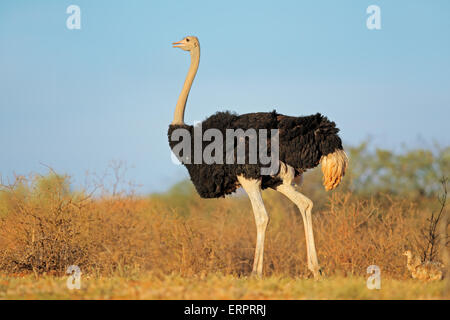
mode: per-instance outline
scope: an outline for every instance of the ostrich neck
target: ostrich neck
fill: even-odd
[[[187,99],[194,79],[198,69],[200,57],[200,48],[198,47],[191,51],[191,62],[189,70],[186,78],[180,95],[177,102],[173,120],[172,124],[184,124],[184,116]]]

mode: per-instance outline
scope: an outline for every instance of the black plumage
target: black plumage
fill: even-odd
[[[241,129],[245,130],[252,128],[256,130],[269,129],[268,143],[270,146],[270,129],[279,129],[279,160],[295,168],[296,175],[319,164],[321,157],[342,149],[342,143],[338,134],[339,130],[334,123],[319,113],[310,116],[294,117],[282,115],[274,111],[269,113],[264,112],[239,115],[228,112],[219,112],[211,116],[202,122],[202,133],[208,129],[214,128],[221,131],[225,138],[227,129]],[[271,176],[261,175],[261,164],[190,164],[183,161],[186,155],[181,155],[181,160],[188,170],[192,181],[199,195],[204,198],[213,198],[222,197],[235,191],[238,186],[237,176],[242,175],[247,178],[262,178],[262,188],[274,187],[283,181],[279,178]],[[194,138],[194,127],[189,125],[181,125],[170,125],[168,130],[169,142],[171,149],[180,142],[171,140],[172,133],[175,129],[182,128],[187,129]],[[211,142],[204,140],[202,150]],[[246,159],[248,159],[248,141],[246,141]],[[192,153],[194,148],[192,139]]]

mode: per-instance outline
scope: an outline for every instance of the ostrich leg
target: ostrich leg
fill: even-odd
[[[296,190],[294,186],[291,181],[284,181],[284,183],[278,186],[276,190],[283,194],[293,202],[297,205],[301,213],[303,220],[305,232],[307,249],[307,254],[308,268],[313,274],[315,279],[320,278],[321,273],[320,268],[318,262],[317,255],[315,247],[312,223],[312,218],[311,213],[313,205],[312,201],[302,194]]]
[[[261,194],[261,180],[249,179],[239,176],[238,180],[248,195],[250,199],[254,213],[257,231],[257,237],[254,261],[252,275],[262,276],[263,266],[263,258],[264,248],[265,232],[269,219],[268,215],[264,206]]]

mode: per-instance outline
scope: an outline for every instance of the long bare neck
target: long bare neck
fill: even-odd
[[[418,257],[415,257],[411,255],[408,255],[407,258],[407,264],[408,268],[416,268],[419,264],[420,266],[421,262]]]
[[[187,99],[194,79],[197,72],[199,66],[200,56],[200,48],[198,47],[191,51],[190,50],[191,56],[191,62],[189,70],[186,78],[180,95],[177,102],[173,120],[171,124],[184,124],[184,116]]]

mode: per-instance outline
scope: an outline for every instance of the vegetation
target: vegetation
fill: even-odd
[[[301,191],[314,201],[313,221],[319,261],[328,279],[319,283],[311,282],[306,263],[306,251],[303,225],[296,207],[281,195],[269,190],[263,194],[270,218],[266,242],[264,280],[247,279],[252,263],[256,232],[248,198],[237,195],[224,199],[205,200],[198,197],[189,181],[181,182],[165,193],[139,197],[133,192],[117,191],[118,181],[113,183],[113,192],[99,192],[71,189],[70,177],[51,172],[46,176],[32,175],[28,177],[19,176],[14,183],[0,186],[0,298],[28,297],[49,298],[121,298],[243,298],[247,299],[276,298],[448,298],[448,281],[426,285],[411,280],[406,268],[406,257],[401,254],[407,248],[418,253],[428,251],[433,240],[431,258],[444,261],[448,255],[448,206],[438,200],[441,177],[450,177],[450,148],[437,148],[433,150],[411,150],[398,154],[364,145],[354,148],[348,148],[351,166],[342,186],[332,192],[324,193],[319,170],[314,170],[306,174]],[[374,264],[380,267],[384,290],[390,287],[392,291],[375,293],[365,288],[366,268]],[[83,291],[63,291],[66,268],[71,265],[80,266],[83,276]],[[160,283],[169,294],[154,288],[152,283]],[[31,282],[39,286],[29,290]],[[190,286],[199,290],[187,292]]]
[[[204,299],[208,300],[243,299],[247,300],[260,299],[404,299],[449,299],[443,293],[445,289],[445,283],[441,281],[428,283],[420,282],[412,279],[402,280],[382,279],[381,290],[368,290],[366,286],[366,278],[356,277],[331,277],[321,281],[281,276],[274,276],[266,277],[262,280],[251,278],[219,274],[205,276],[185,277],[174,274],[159,277],[151,274],[144,273],[133,277],[98,277],[82,276],[80,290],[69,290],[66,285],[67,277],[41,276],[37,279],[33,276],[27,276],[22,278],[7,276],[0,276],[0,299],[150,299]]]

